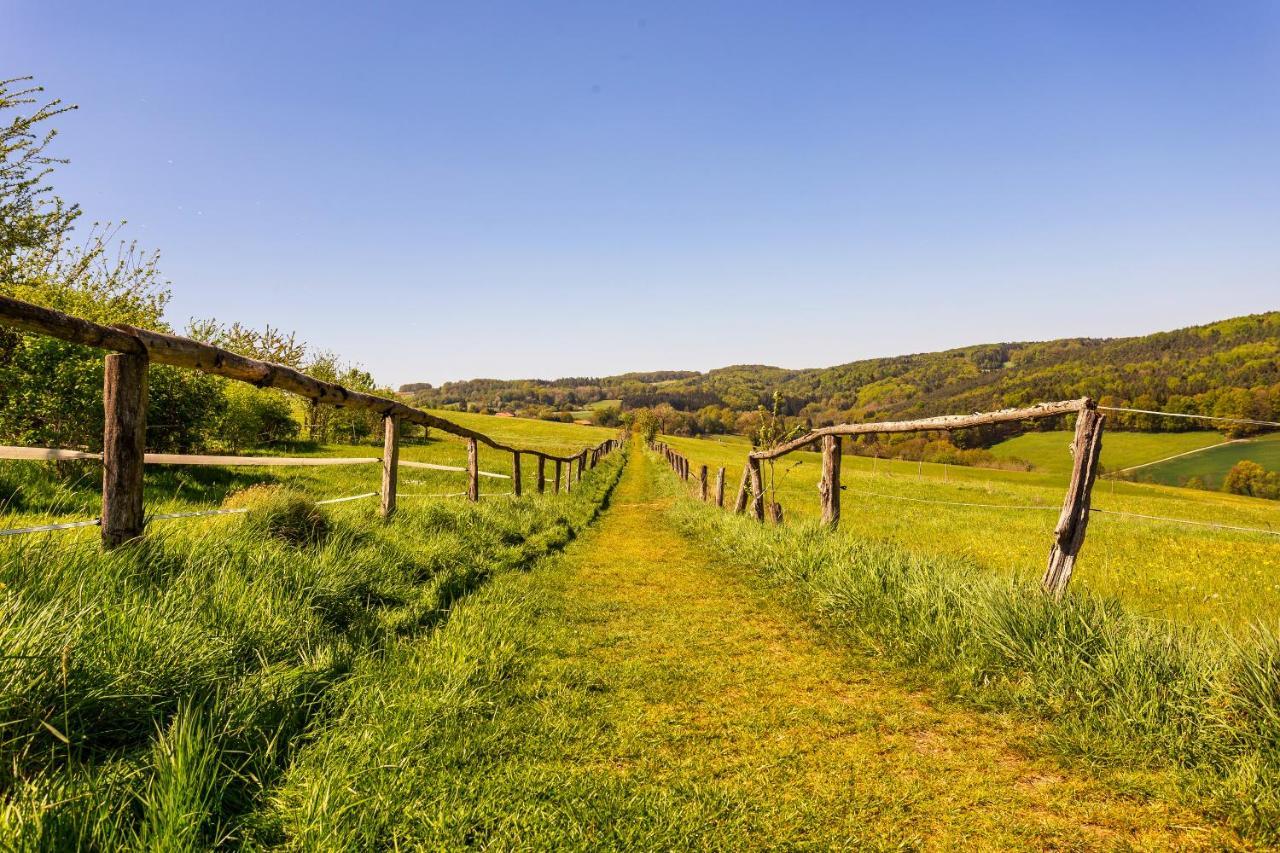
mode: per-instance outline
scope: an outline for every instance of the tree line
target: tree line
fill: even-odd
[[[42,88],[25,78],[0,81],[0,293],[105,324],[121,323],[168,332],[175,331],[164,314],[173,289],[160,273],[159,255],[122,236],[124,223],[82,225],[82,208],[58,195],[51,182],[57,167],[66,162],[50,150],[57,134],[52,124],[75,107],[45,97]],[[196,372],[153,364],[149,370],[148,449],[157,451],[240,450],[301,439],[322,443],[334,440],[360,442],[379,436],[380,424],[374,414],[320,406],[276,390],[257,388]],[[0,329],[0,444],[100,449],[103,425],[101,352],[48,338]],[[244,355],[290,366],[356,390],[387,394],[368,372],[330,352],[308,345],[293,333],[271,327],[258,329],[210,319],[191,321],[181,333]]]

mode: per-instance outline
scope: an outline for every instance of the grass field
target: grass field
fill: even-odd
[[[347,467],[275,468],[228,468],[185,466],[149,466],[146,470],[146,507],[149,514],[161,514],[219,507],[228,494],[256,483],[271,483],[293,487],[319,499],[379,491],[381,480],[380,466],[372,464]],[[49,477],[47,463],[0,461],[0,529],[94,518],[100,513],[101,466],[97,463],[74,463],[68,466],[73,473],[64,481]],[[572,453],[616,435],[616,430],[527,419],[504,418],[456,412],[439,412],[457,424],[484,432],[503,443],[559,454]],[[465,474],[401,467],[398,491],[405,495],[403,503],[426,499],[414,495],[456,494],[465,490]],[[429,442],[401,445],[401,459],[455,466],[466,465],[466,444],[461,440],[435,430]],[[313,451],[294,454],[270,452],[266,455],[284,455],[380,458],[381,445],[332,445]],[[479,445],[480,470],[510,476],[512,469],[511,455]],[[481,495],[508,493],[513,489],[509,479],[481,477]],[[522,466],[522,483],[526,492],[535,490],[536,462],[526,457]],[[60,537],[93,538],[97,530],[59,532]],[[554,475],[554,465],[547,465],[548,483]],[[186,520],[159,524],[191,524]],[[223,519],[205,522],[216,527]]]
[[[1067,481],[1067,472],[1022,472],[843,457],[842,533],[852,539],[897,542],[920,554],[966,558],[975,568],[1026,579],[1038,579],[1044,568]],[[1184,622],[1213,622],[1241,632],[1254,620],[1280,620],[1280,536],[1232,531],[1094,513],[1073,583],[1107,596],[1116,596],[1146,615]],[[1104,479],[1095,485],[1094,508],[1280,531],[1280,503],[1210,492]],[[799,451],[778,461],[771,472],[787,519],[817,518],[820,455]],[[698,465],[725,466],[730,502],[740,479],[747,446],[735,443],[671,437],[664,439]],[[996,506],[949,506],[933,500]],[[1069,459],[1065,442],[1058,445],[1062,456]]]
[[[1101,462],[1104,472],[1113,472],[1221,443],[1227,440],[1218,432],[1148,433],[1109,431],[1104,434]],[[1064,474],[1070,472],[1071,458],[1065,450],[1070,444],[1073,434],[1067,431],[1029,432],[997,444],[990,449],[993,454],[1003,459],[1020,459],[1032,464],[1037,472]]]
[[[1039,719],[1043,724],[1035,742],[1093,769],[1111,768],[1125,775],[1110,785],[1141,802],[1170,785],[1144,779],[1142,771],[1162,769],[1174,777],[1175,798],[1195,804],[1266,845],[1280,842],[1280,757],[1273,748],[1280,734],[1276,684],[1280,639],[1273,620],[1236,639],[1210,624],[1179,625],[1146,618],[1124,604],[1076,585],[1060,603],[1045,597],[1034,580],[1013,580],[979,568],[969,559],[925,553],[916,548],[849,535],[833,535],[811,523],[771,526],[686,498],[672,504],[668,515],[687,537],[728,564],[749,567],[778,594],[814,614],[829,635],[875,653],[977,708]],[[1142,840],[1132,837],[1064,845],[1074,849],[1184,849],[1198,844],[1191,839]],[[1229,839],[1198,840],[1211,847],[1235,846]],[[1062,845],[1040,842],[1023,846],[1059,849]],[[667,475],[675,491],[684,491],[673,474]]]
[[[1144,467],[1132,472],[1133,476],[1139,480],[1171,485],[1182,485],[1192,478],[1199,478],[1206,488],[1218,490],[1232,466],[1243,460],[1253,461],[1270,470],[1280,470],[1280,433],[1238,441],[1208,449],[1202,452]]]
[[[337,687],[377,666],[401,644],[417,642],[447,623],[458,604],[495,577],[524,568],[566,544],[598,514],[621,468],[621,454],[613,454],[569,493],[481,502],[406,499],[390,523],[376,517],[374,501],[322,507],[324,526],[305,539],[285,539],[257,509],[248,515],[154,525],[145,543],[103,554],[90,532],[0,538],[0,791],[0,848],[20,850],[186,850],[239,845],[251,836],[266,844],[283,842],[261,818],[266,802],[300,747],[329,723]],[[459,417],[509,440],[556,449],[576,449],[612,433],[565,425]],[[168,473],[148,483],[161,506],[201,506],[230,489],[277,473],[248,471],[232,479],[196,473],[187,481]],[[378,467],[311,470],[278,478],[317,496],[375,490]],[[462,444],[443,440],[411,451],[408,455],[456,464],[463,456]],[[503,459],[482,453],[482,466],[498,468]],[[88,485],[64,489],[77,500]]]

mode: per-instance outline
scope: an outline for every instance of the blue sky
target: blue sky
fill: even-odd
[[[35,76],[54,95],[81,107],[61,121],[59,191],[96,219],[128,219],[127,233],[162,252],[177,325],[193,316],[278,325],[359,362],[388,384],[456,378],[591,375],[650,369],[704,369],[742,362],[804,367],[988,341],[1135,334],[1280,307],[1280,4],[1272,2],[406,3],[79,3],[0,0],[0,73]]]

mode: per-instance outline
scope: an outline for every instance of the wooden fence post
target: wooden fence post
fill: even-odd
[[[148,376],[148,358],[143,355],[119,353],[106,356],[104,376],[104,413],[103,472],[101,534],[103,547],[111,549],[142,536],[145,522],[143,499],[143,483]]]
[[[701,502],[706,502],[708,498],[708,465],[702,464],[699,470],[699,494]]]
[[[513,453],[512,471],[513,491],[514,496],[519,497],[522,495],[522,485],[521,454],[518,450]]]
[[[384,441],[382,483],[380,507],[380,513],[383,518],[390,518],[395,511],[397,498],[399,419],[392,414],[383,417],[384,425]]]
[[[577,459],[577,481],[581,482],[586,464],[587,451],[583,450],[579,455]]]
[[[715,502],[718,507],[723,508],[724,504],[725,482],[725,467],[719,467],[718,469],[715,487]]]
[[[553,494],[559,494],[561,490],[561,486],[562,464],[561,460],[557,458],[554,465],[554,479]]]
[[[733,510],[734,514],[740,514],[745,511],[747,503],[751,466],[749,461],[744,467]]]
[[[1057,600],[1061,599],[1071,578],[1076,557],[1083,542],[1089,518],[1091,490],[1096,477],[1105,417],[1098,412],[1090,400],[1079,412],[1072,447],[1074,457],[1072,475],[1061,513],[1054,532],[1055,539],[1042,582],[1043,589]]]
[[[764,520],[764,491],[760,460],[749,457],[750,481],[752,493],[751,512],[752,517],[759,522]]]
[[[842,439],[837,436],[826,435],[822,438],[823,468],[818,488],[821,499],[821,523],[830,528],[835,529],[839,523],[841,508],[841,499],[840,495]]]
[[[538,458],[537,477],[536,481],[538,494],[545,494],[546,478],[546,457],[539,453]]]
[[[479,487],[478,458],[478,447],[476,438],[468,438],[467,450],[468,490],[467,499],[472,502],[478,502],[480,493]]]

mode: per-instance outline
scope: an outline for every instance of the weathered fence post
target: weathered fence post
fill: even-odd
[[[562,464],[561,459],[557,458],[554,465],[554,479],[553,494],[559,494],[561,490],[561,486]]]
[[[579,455],[577,459],[577,481],[581,482],[586,464],[587,451],[584,449]]]
[[[479,487],[478,450],[477,440],[469,437],[467,447],[468,492],[467,497],[470,502],[478,502],[480,493]]]
[[[769,502],[769,518],[771,522],[776,525],[781,525],[783,522],[783,509],[780,503],[774,502]]]
[[[750,479],[752,492],[751,515],[756,521],[764,521],[764,490],[760,459],[749,458]]]
[[[725,482],[725,467],[719,467],[718,469],[715,487],[715,502],[718,507],[723,508],[724,504]]]
[[[1074,457],[1072,475],[1059,519],[1054,532],[1055,539],[1042,582],[1043,589],[1057,599],[1061,599],[1071,578],[1075,560],[1083,542],[1089,518],[1091,491],[1097,473],[1098,461],[1101,448],[1104,416],[1098,413],[1092,401],[1086,401],[1078,416],[1072,450]]]
[[[383,518],[389,518],[395,512],[397,499],[399,419],[392,414],[383,417],[384,425],[384,440],[382,482],[380,513]]]
[[[744,467],[733,509],[734,514],[740,514],[745,511],[747,502],[751,466],[749,461]]]
[[[514,496],[519,497],[522,495],[522,485],[521,454],[518,450],[513,453],[512,471],[513,491]]]
[[[539,453],[538,457],[537,476],[536,482],[538,494],[545,494],[546,478],[546,457]]]
[[[104,376],[104,409],[103,476],[101,532],[103,547],[110,549],[140,537],[144,529],[143,483],[148,376],[148,358],[144,355],[119,353],[106,356]]]
[[[840,493],[842,440],[839,436],[825,435],[822,440],[823,465],[821,477],[818,488],[821,499],[821,523],[833,529],[838,526],[841,511],[840,500]]]
[[[702,502],[706,502],[708,497],[708,465],[702,464],[699,470],[699,497]]]

